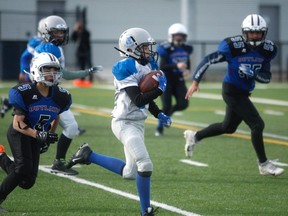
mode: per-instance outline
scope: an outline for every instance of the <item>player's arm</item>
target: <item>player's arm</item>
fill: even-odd
[[[103,70],[103,67],[101,66],[97,66],[84,70],[74,71],[70,71],[66,69],[64,69],[62,70],[63,76],[64,79],[68,80],[72,80],[77,79],[88,76],[88,75],[93,74],[95,73]]]
[[[25,118],[25,115],[23,111],[19,109],[15,108],[13,122],[13,128],[17,131],[23,134],[31,137],[36,138],[37,132],[37,131],[31,128],[24,122]]]
[[[261,83],[270,83],[272,75],[271,70],[271,66],[270,62],[263,64],[261,70],[258,72],[256,72],[255,80]]]
[[[185,96],[185,99],[189,99],[193,94],[194,92],[198,92],[200,90],[199,85],[200,82],[203,76],[211,64],[214,64],[226,61],[226,59],[225,55],[218,51],[217,51],[210,54],[203,58],[203,59],[197,67],[196,70],[193,75],[193,81],[187,92]]]
[[[126,87],[125,90],[127,94],[132,101],[137,107],[141,107],[146,105],[147,104],[148,104],[159,96],[163,93],[159,88],[156,88],[156,89],[146,93],[141,93],[139,87],[137,86],[128,86],[130,87]]]
[[[55,133],[59,123],[60,118],[59,115],[58,115],[56,119],[52,121],[54,122],[51,123],[51,127],[50,132],[51,132]]]

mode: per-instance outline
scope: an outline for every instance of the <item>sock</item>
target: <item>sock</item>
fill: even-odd
[[[163,124],[159,119],[158,122],[157,129],[161,129],[159,130],[163,129]]]
[[[136,178],[136,184],[138,192],[140,199],[142,214],[143,215],[147,208],[150,207],[150,175],[149,177],[145,177],[141,176],[137,173]]]
[[[62,133],[58,141],[57,146],[56,159],[65,159],[66,155],[67,152],[70,145],[72,141],[72,139],[68,138]]]
[[[92,152],[89,156],[88,161],[92,163],[96,164],[113,172],[117,174],[122,176],[122,171],[124,167],[126,164],[125,162],[117,158],[112,157],[95,153],[96,152]]]

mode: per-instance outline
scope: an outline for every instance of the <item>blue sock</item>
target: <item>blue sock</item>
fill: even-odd
[[[147,208],[150,207],[150,175],[149,177],[145,177],[141,176],[137,173],[136,178],[136,183],[138,192],[140,199],[142,214],[143,215]]]
[[[159,119],[158,122],[157,128],[159,129],[163,129],[163,124]]]
[[[105,168],[113,172],[122,176],[122,172],[123,168],[126,164],[125,162],[117,158],[107,156],[95,153],[96,152],[92,152],[89,156],[88,161],[92,163],[96,164]]]

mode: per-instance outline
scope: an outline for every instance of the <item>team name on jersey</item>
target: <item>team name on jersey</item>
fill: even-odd
[[[53,112],[58,113],[60,112],[60,109],[56,107],[52,106],[42,105],[37,105],[29,107],[29,112],[45,111]]]

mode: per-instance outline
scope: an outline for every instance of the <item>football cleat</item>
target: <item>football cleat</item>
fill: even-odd
[[[88,160],[89,155],[93,152],[92,151],[90,148],[88,143],[83,143],[79,148],[77,152],[72,156],[67,165],[67,168],[70,168],[75,165],[79,163],[80,164],[90,164],[90,162]]]
[[[196,135],[196,131],[189,130],[185,130],[184,133],[184,137],[186,141],[184,151],[185,149],[185,153],[186,157],[191,157],[193,153],[193,150],[195,146],[196,142],[195,135]]]
[[[65,160],[57,159],[55,159],[51,168],[51,173],[55,173],[56,174],[60,173],[66,175],[76,175],[79,173],[76,170],[72,169],[71,168],[71,167],[68,168],[65,162]]]
[[[267,160],[266,162],[259,164],[259,171],[261,175],[271,175],[276,176],[280,175],[284,173],[284,169],[277,167],[270,162],[272,161]]]
[[[158,212],[158,207],[154,209],[153,207],[148,207],[146,211],[145,211],[143,215],[140,216],[153,216],[157,214]]]

